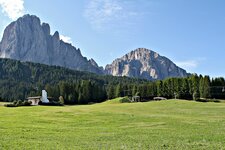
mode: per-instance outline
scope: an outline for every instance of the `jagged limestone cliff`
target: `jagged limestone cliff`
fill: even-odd
[[[101,67],[92,59],[88,60],[87,58],[82,56],[81,51],[70,44],[66,43],[60,39],[60,34],[56,31],[52,36],[50,33],[50,26],[46,23],[41,23],[40,19],[33,15],[26,15],[8,25],[5,30],[2,40],[0,43],[0,58],[8,58],[17,60],[34,62],[43,64],[60,66],[76,70],[87,71],[99,74],[107,74],[117,76],[126,76],[131,77],[144,78],[149,80],[153,80],[164,79],[170,77],[185,77],[188,75],[185,70],[182,69],[175,65],[172,61],[165,57],[161,56],[157,53],[153,51],[144,48],[140,48],[130,52],[121,58],[117,59],[111,64],[106,66],[105,70]]]
[[[40,24],[42,23],[38,17],[31,15],[25,15],[17,20],[6,27],[2,40],[0,44],[0,58],[9,58],[23,61],[27,61],[46,64],[51,65],[55,65],[77,70],[87,71],[96,73],[103,74],[103,69],[96,64],[94,60],[87,60],[87,58],[83,57],[80,51],[70,44],[66,43],[59,38],[59,33],[56,31],[53,36],[50,33],[50,29],[49,25],[45,23]]]
[[[125,55],[121,58],[117,59],[111,64],[106,66],[105,71],[107,74],[111,74],[115,76],[127,76],[131,77],[144,78],[149,80],[153,80],[164,79],[170,77],[185,77],[188,75],[186,71],[182,69],[175,65],[172,61],[165,57],[161,56],[157,53],[153,51],[143,48],[139,48]]]

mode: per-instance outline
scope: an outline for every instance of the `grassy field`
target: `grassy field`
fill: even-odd
[[[48,149],[52,150],[59,149],[114,149],[173,149],[208,149],[225,149],[225,103],[202,103],[198,102],[177,100],[157,101],[157,102],[121,104],[118,100],[98,104],[83,106],[68,106],[60,107],[38,106],[29,107],[7,108],[0,105],[0,149]]]

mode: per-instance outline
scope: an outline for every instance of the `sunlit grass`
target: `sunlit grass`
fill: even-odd
[[[118,103],[119,99],[100,104],[77,106],[51,107],[47,106],[20,107],[14,108],[7,108],[0,105],[0,149],[223,149],[225,146],[225,103],[203,103],[190,101],[174,100],[161,101],[142,103]]]

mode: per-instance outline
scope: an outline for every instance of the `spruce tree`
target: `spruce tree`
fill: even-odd
[[[120,83],[116,86],[115,93],[115,97],[121,97],[122,95],[122,85]]]
[[[210,77],[209,76],[205,76],[204,79],[204,86],[203,97],[206,98],[211,98],[210,87]]]

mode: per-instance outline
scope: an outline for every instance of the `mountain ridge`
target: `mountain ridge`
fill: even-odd
[[[78,49],[70,44],[60,40],[59,33],[57,30],[52,36],[50,33],[50,28],[49,24],[45,23],[41,23],[40,19],[36,16],[32,15],[26,15],[9,24],[6,28],[4,32],[0,47],[0,58],[9,58],[24,61],[28,61],[50,65],[56,65],[72,69],[84,71],[88,71],[93,72],[99,74],[103,74],[103,70],[96,64],[94,65],[85,57],[83,57],[79,48]]]
[[[183,69],[179,67],[175,64],[169,59],[163,56],[161,56],[157,53],[151,50],[144,48],[138,48],[126,54],[120,58],[118,58],[111,63],[113,64],[106,65],[105,70],[107,74],[111,74],[115,76],[125,76],[143,78],[150,80],[154,80],[163,79],[170,77],[184,77],[188,76],[188,73]]]
[[[116,76],[125,76],[138,78],[142,78],[150,80],[154,80],[163,79],[170,77],[184,77],[188,76],[187,72],[184,69],[180,68],[169,59],[151,50],[144,48],[139,48],[130,52],[126,54],[120,58],[115,59],[111,64],[105,66],[105,70],[103,67],[99,67],[95,60],[93,59],[88,60],[87,58],[82,55],[80,49],[73,46],[73,45],[60,40],[60,36],[58,30],[52,36],[50,33],[50,28],[49,24],[45,23],[41,23],[40,19],[36,16],[27,14],[13,22],[8,25],[5,30],[1,41],[0,42],[0,58],[8,58],[18,60],[45,64],[59,66],[71,69],[82,71],[87,71],[92,72],[98,74],[106,74]]]

